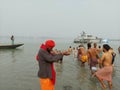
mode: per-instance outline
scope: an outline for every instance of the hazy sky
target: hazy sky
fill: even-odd
[[[92,34],[99,37],[108,38],[119,38],[120,40],[120,0],[0,0],[0,34],[1,36],[6,35],[4,36],[12,35],[12,34],[16,36],[45,36],[52,37],[50,36],[57,37],[76,37],[80,33],[83,31],[87,32],[88,34]]]

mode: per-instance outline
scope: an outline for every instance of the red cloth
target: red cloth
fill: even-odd
[[[36,56],[36,59],[38,62],[39,58],[38,53]]]
[[[109,81],[112,81],[112,78],[113,66],[106,66],[100,69],[95,73],[97,77],[99,77],[101,79]]]
[[[46,46],[43,44],[39,47],[41,48],[45,50],[46,50]],[[38,53],[36,56],[36,59],[38,62],[39,58]]]
[[[55,42],[52,40],[47,40],[45,43],[46,48],[47,47],[51,47],[52,49],[55,45]]]
[[[56,77],[56,73],[54,69],[54,65],[53,62],[51,66],[52,68],[52,81],[53,85],[55,85]]]
[[[56,79],[56,73],[54,69],[54,64],[52,62],[51,66],[52,70],[52,79],[51,79],[54,86]],[[46,50],[46,46],[43,44],[39,47],[41,48],[45,50]],[[37,53],[36,58],[36,60],[39,60],[39,57]]]
[[[46,46],[43,44],[39,47],[41,48],[45,50],[46,50]]]

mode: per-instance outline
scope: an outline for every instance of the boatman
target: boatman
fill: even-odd
[[[59,54],[53,53],[52,49],[55,47],[55,42],[52,40],[48,40],[45,42],[46,43],[41,45],[38,53],[36,57],[37,62],[38,60],[39,65],[38,76],[40,79],[40,84],[41,90],[54,90],[55,80],[56,78],[56,74],[54,68],[53,62],[57,62],[62,59],[64,55],[68,55],[71,54],[67,51],[62,52]],[[52,50],[52,54],[51,52]]]
[[[12,46],[14,43],[14,36],[13,35],[11,36]]]

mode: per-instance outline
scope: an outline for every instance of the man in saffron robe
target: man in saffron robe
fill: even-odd
[[[48,40],[45,42],[46,43],[41,45],[38,53],[36,57],[37,61],[38,61],[39,65],[38,77],[40,78],[40,82],[41,90],[54,90],[55,81],[56,77],[56,74],[54,68],[53,62],[57,62],[63,58],[63,55],[69,55],[69,53],[65,51],[59,54],[54,54],[52,53],[51,55],[51,52],[53,48],[54,46],[55,48],[55,42],[52,40]]]

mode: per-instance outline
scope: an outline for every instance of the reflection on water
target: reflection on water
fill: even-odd
[[[11,55],[13,59],[12,62],[15,63],[16,61],[15,54],[15,50],[12,50],[11,53],[13,55]]]
[[[28,55],[28,51],[29,49],[25,48],[27,49],[23,49],[19,48],[21,49],[14,49],[4,50],[0,50],[0,59],[1,57],[0,62],[0,90],[8,90],[6,89],[13,90],[39,90],[39,83],[36,73],[37,67],[35,67],[36,63],[35,65],[34,55],[32,56],[30,52]]]
[[[16,55],[20,55],[23,51],[23,49],[13,49],[9,52],[11,52],[12,63],[15,63],[17,61],[17,57],[19,56]]]

